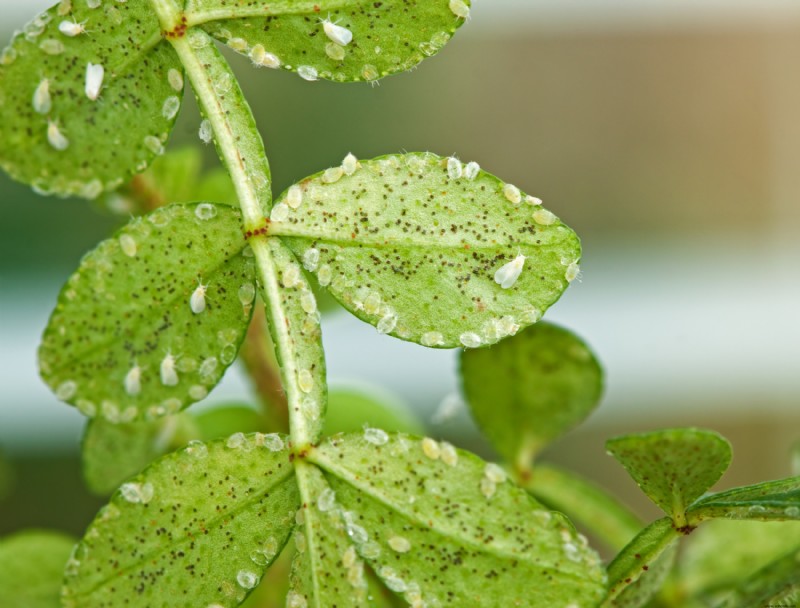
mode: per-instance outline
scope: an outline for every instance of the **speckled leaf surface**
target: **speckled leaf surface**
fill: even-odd
[[[508,460],[522,467],[530,466],[532,460],[541,449],[586,418],[599,402],[603,385],[603,376],[600,364],[585,343],[572,333],[558,326],[542,322],[490,348],[465,351],[461,357],[461,379],[465,398],[475,419],[496,450]]]
[[[40,374],[60,399],[77,406],[87,416],[101,415],[112,422],[126,422],[173,413],[204,397],[219,382],[226,368],[234,361],[251,316],[255,293],[253,260],[247,254],[241,232],[239,212],[229,206],[204,203],[193,205],[171,205],[132,221],[86,256],[63,288],[39,349]],[[189,304],[200,283],[207,286],[204,311],[195,313]]]
[[[170,45],[162,39],[158,21],[148,1],[98,2],[93,10],[86,1],[62,2],[31,21],[0,56],[0,165],[15,179],[31,184],[39,191],[62,195],[74,195],[90,198],[117,187],[132,174],[143,170],[154,157],[162,151],[181,104],[183,88],[182,67]],[[88,63],[103,66],[104,73],[96,99],[91,99],[86,91]],[[71,36],[61,32],[60,28],[84,28],[86,32]]]
[[[186,444],[190,440],[201,437],[199,431],[190,414],[182,413],[152,420],[125,424],[114,424],[100,417],[89,420],[84,433],[81,448],[82,468],[84,479],[89,489],[96,494],[109,494],[127,478],[139,472],[158,457]]]
[[[506,184],[490,174],[454,163],[432,154],[413,153],[375,159],[350,166],[351,176],[338,167],[311,177],[286,191],[272,210],[270,232],[279,235],[346,309],[384,333],[428,346],[445,348],[491,344],[536,321],[558,299],[576,273],[581,246],[575,233],[539,205],[526,203],[526,196],[515,188],[509,191],[518,204],[513,204],[506,195]],[[517,281],[505,289],[494,280],[495,274],[519,255],[527,256]]]
[[[303,486],[304,504],[298,518],[298,525],[294,534],[294,544],[296,551],[292,566],[289,591],[286,604],[290,608],[360,608],[374,605],[368,599],[368,586],[364,564],[351,542],[346,524],[340,511],[332,500],[332,492],[321,471],[312,465],[297,463],[298,483]]]
[[[732,458],[731,447],[727,440],[715,432],[701,429],[675,429],[623,436],[609,440],[606,444],[607,451],[621,463],[646,495],[666,513],[678,521],[683,522],[684,514],[689,505],[717,482],[728,467]]]
[[[697,522],[711,518],[722,518],[748,520],[777,521],[786,520],[800,520],[800,476],[737,488],[707,496],[697,501],[687,512],[691,522]]]
[[[604,573],[597,556],[562,515],[546,510],[522,490],[506,480],[502,470],[448,444],[401,434],[387,434],[367,429],[363,434],[334,436],[309,453],[309,459],[322,468],[335,495],[331,509],[339,511],[357,551],[388,587],[411,604],[420,600],[429,606],[516,606],[562,608],[571,605],[595,605],[604,594]]]
[[[59,596],[65,563],[69,558],[76,541],[60,532],[37,531],[25,531],[0,539],[0,606],[11,608],[61,608]]]
[[[62,596],[65,608],[91,607],[174,607],[218,605],[227,608],[235,607],[256,587],[269,564],[273,561],[285,543],[293,525],[299,497],[284,439],[278,435],[236,434],[227,439],[208,443],[196,442],[181,451],[167,455],[121,487],[93,521],[68,564]]]
[[[325,79],[339,82],[372,81],[394,73],[410,70],[426,58],[437,53],[466,20],[453,12],[451,0],[325,0],[308,1],[284,0],[273,1],[256,0],[188,0],[186,9],[190,22],[205,22],[203,28],[235,50],[250,57],[256,66],[278,67],[298,73],[307,80]],[[341,30],[327,35],[322,19],[328,19],[339,28],[346,28],[351,36]],[[457,2],[456,11],[468,14],[470,1]]]
[[[648,603],[662,588],[674,565],[678,551],[678,543],[672,543],[661,553],[651,561],[640,565],[641,576],[633,583],[625,587],[621,594],[612,601],[609,605],[619,608],[640,608],[648,605]]]

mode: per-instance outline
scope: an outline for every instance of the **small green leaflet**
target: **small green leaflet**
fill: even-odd
[[[75,540],[59,532],[38,531],[25,531],[0,539],[0,606],[11,608],[60,608],[59,594],[63,575],[64,566],[69,558],[75,544]]]
[[[258,582],[284,545],[293,526],[300,499],[284,437],[278,435],[240,434],[206,444],[196,440],[183,450],[163,457],[134,479],[122,485],[92,523],[67,566],[62,597],[64,608],[91,606],[175,607],[220,605],[225,608],[237,607]]]
[[[644,493],[666,513],[671,516],[678,526],[686,525],[685,513],[688,506],[718,481],[731,462],[732,454],[730,445],[726,439],[712,431],[688,428],[629,435],[611,439],[606,444],[607,451],[622,464]]]
[[[323,431],[324,435],[332,435],[341,432],[356,432],[363,429],[365,425],[395,431],[419,434],[424,433],[424,427],[417,417],[410,405],[395,396],[375,387],[354,386],[352,387],[342,387],[329,390],[327,411]]]
[[[148,0],[97,3],[97,8],[89,8],[87,2],[64,1],[33,19],[0,55],[0,164],[13,178],[30,184],[40,192],[94,198],[104,191],[115,189],[132,174],[144,170],[152,159],[162,152],[181,104],[183,89],[183,70],[173,49],[162,38],[158,20]]]
[[[471,164],[426,153],[411,153],[358,162],[349,155],[342,165],[311,177],[286,190],[271,212],[270,234],[279,235],[303,263],[346,309],[384,333],[432,347],[474,347],[494,343],[537,321],[577,275],[580,247],[577,235],[531,197]],[[494,277],[505,279],[524,254],[524,264],[517,279],[503,289]]]
[[[202,24],[203,28],[236,51],[248,56],[256,67],[281,68],[295,72],[306,80],[328,79],[338,82],[361,81],[372,82],[394,73],[410,70],[426,58],[435,54],[444,46],[469,15],[470,0],[384,0],[378,3],[371,0],[276,0],[187,0],[186,11],[188,22]]]
[[[489,349],[467,350],[461,355],[461,375],[464,394],[475,419],[494,447],[503,457],[523,470],[528,470],[539,450],[587,417],[598,403],[602,392],[603,378],[602,369],[590,349],[576,336],[563,328],[542,322]]]
[[[506,480],[504,471],[448,444],[403,434],[389,434],[377,429],[367,429],[360,435],[336,435],[308,452],[308,460],[321,468],[333,493],[320,494],[314,507],[325,515],[338,514],[358,556],[370,566],[387,587],[412,604],[421,600],[425,605],[502,607],[524,605],[529,608],[562,607],[572,604],[594,606],[604,595],[604,573],[598,557],[562,515],[546,510],[522,490]],[[318,565],[324,573],[339,561],[350,563],[357,555],[336,554]]]
[[[648,564],[641,565],[641,575],[631,584],[625,587],[619,595],[611,601],[610,605],[616,608],[639,608],[647,605],[648,601],[661,590],[674,565],[678,551],[678,542],[669,545],[656,557]],[[636,571],[635,575],[640,574]]]
[[[687,513],[692,524],[711,518],[720,518],[769,521],[800,520],[800,476],[781,479],[733,489],[707,496],[694,503]]]
[[[59,399],[75,405],[87,416],[101,415],[114,424],[175,413],[194,402],[202,400],[220,380],[226,368],[235,360],[252,312],[255,295],[254,265],[241,234],[240,213],[230,206],[204,203],[189,205],[171,205],[134,220],[86,256],[75,274],[65,283],[39,349],[40,373]],[[202,300],[204,310],[196,312]]]

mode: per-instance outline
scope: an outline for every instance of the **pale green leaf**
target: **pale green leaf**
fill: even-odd
[[[800,547],[797,547],[742,580],[726,599],[718,608],[751,608],[755,606],[776,607],[794,607],[800,593]]]
[[[270,233],[280,235],[318,280],[353,314],[377,327],[378,331],[428,346],[445,347],[489,345],[537,321],[576,275],[580,248],[577,236],[545,209],[528,203],[524,193],[508,189],[510,198],[522,201],[515,206],[504,193],[506,184],[489,174],[428,153],[391,156],[344,166],[354,173],[349,176],[338,167],[306,179],[284,193],[272,211]],[[514,284],[505,289],[494,280],[495,274],[519,255],[527,256],[521,273]]]
[[[412,69],[424,59],[435,54],[447,43],[469,14],[470,0],[384,0],[378,3],[371,0],[277,0],[188,0],[186,8],[189,23],[199,23],[217,38],[235,50],[250,57],[254,65],[286,69],[297,73],[307,80],[325,79],[339,82],[358,81],[375,81],[385,76]]]
[[[505,478],[502,470],[450,445],[403,434],[388,434],[369,428],[359,435],[336,435],[310,451],[307,458],[324,470],[333,494],[326,502],[324,512],[338,512],[358,553],[390,589],[403,596],[410,604],[420,599],[427,605],[501,607],[523,605],[530,608],[596,604],[604,595],[603,572],[597,556],[563,516],[547,510]]]
[[[125,424],[114,424],[102,418],[96,418],[88,421],[84,434],[81,449],[83,475],[89,489],[96,494],[109,494],[127,478],[139,472],[158,457],[186,444],[189,440],[199,438],[200,433],[191,416],[185,412],[152,420]]]
[[[653,589],[648,585],[643,585],[631,592],[626,601],[627,590],[648,573],[650,567],[654,566],[661,555],[670,550],[681,534],[675,528],[670,518],[662,518],[652,523],[640,532],[615,558],[608,567],[608,595],[602,607],[637,605],[636,600],[640,597],[640,593]]]
[[[76,541],[60,532],[38,531],[25,531],[0,539],[0,606],[11,608],[60,608],[59,596],[64,568]]]
[[[300,500],[283,436],[236,434],[225,440],[206,443],[192,442],[186,449],[164,456],[135,478],[123,485],[91,524],[68,565],[62,595],[65,608],[93,606],[149,608],[156,605],[162,608],[217,605],[227,608],[236,607],[257,584],[288,538]]]
[[[173,49],[162,37],[157,17],[148,0],[106,1],[91,9],[86,1],[61,2],[32,20],[0,56],[0,165],[14,178],[32,185],[41,192],[94,198],[104,191],[115,189],[133,173],[142,171],[155,156],[161,153],[181,104],[183,89],[183,70]],[[86,93],[88,63],[103,67],[104,72],[98,96],[93,101]],[[85,28],[85,32],[70,37],[60,31],[60,27]]]
[[[607,451],[620,462],[646,495],[680,525],[685,525],[685,512],[689,505],[718,481],[731,462],[732,452],[729,442],[718,434],[707,430],[686,428],[627,435],[609,440],[606,444]]]
[[[239,212],[229,206],[204,203],[196,205],[172,205],[135,219],[85,257],[76,273],[66,282],[45,332],[39,353],[41,375],[60,399],[77,406],[86,416],[102,415],[111,422],[126,422],[173,413],[203,398],[218,383],[227,367],[234,361],[251,315],[255,292],[253,260],[245,255]],[[207,286],[204,310],[196,314],[189,304],[200,284]]]
[[[572,472],[549,465],[538,465],[534,469],[529,480],[523,481],[523,485],[534,497],[550,508],[564,513],[578,525],[582,526],[617,552],[630,542],[643,528],[643,524],[636,515],[605,490]]]
[[[599,363],[589,348],[574,334],[558,326],[542,322],[491,348],[465,351],[461,357],[461,376],[464,395],[476,422],[502,456],[523,471],[528,470],[534,458],[541,449],[586,418],[598,404],[602,392],[603,374]]]
[[[264,417],[257,411],[250,407],[242,405],[226,405],[210,410],[192,414],[196,425],[199,429],[203,440],[210,440],[228,436],[237,432],[248,432],[266,431]]]
[[[357,432],[368,426],[394,431],[421,434],[425,429],[407,404],[395,396],[375,387],[355,387],[342,387],[331,389],[328,395],[328,406],[323,433],[328,436],[341,432]]]
[[[704,497],[692,505],[688,512],[690,520],[693,524],[711,518],[747,519],[768,521],[793,520],[800,520],[800,475],[780,480],[770,481],[729,490]]]
[[[789,551],[800,546],[800,522],[793,521],[768,523],[757,521],[714,520],[705,523],[687,538],[680,563],[680,577],[681,585],[687,595],[705,598],[717,598],[759,569]],[[718,602],[710,601],[712,605]]]

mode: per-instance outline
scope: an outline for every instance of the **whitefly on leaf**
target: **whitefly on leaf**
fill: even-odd
[[[270,218],[269,233],[281,236],[305,266],[348,310],[384,333],[432,347],[477,347],[495,343],[534,323],[559,298],[572,279],[580,257],[580,243],[575,233],[540,205],[540,201],[484,171],[476,164],[426,153],[413,153],[358,162],[348,155],[342,164],[299,182],[279,198]]]
[[[317,2],[275,2],[264,0],[188,0],[186,7],[187,16],[234,50],[249,57],[254,66],[293,71],[308,82],[322,79],[340,82],[363,81],[372,82],[389,75],[408,70],[441,50],[469,15],[469,0],[355,0],[345,3],[329,0]]]
[[[229,205],[199,204],[172,204],[143,217],[136,218],[86,256],[62,290],[39,349],[40,373],[59,399],[74,405],[89,417],[100,415],[114,424],[175,413],[190,404],[205,398],[237,355],[252,313],[255,290],[254,263],[240,231],[240,213]],[[204,289],[201,308],[197,295],[198,283]]]
[[[162,153],[180,106],[183,93],[183,69],[173,49],[162,37],[158,18],[147,0],[92,2],[76,1],[61,3],[36,17],[17,33],[0,55],[0,165],[13,178],[29,184],[42,193],[93,198],[105,191],[114,190],[133,174],[143,171],[154,157]]]

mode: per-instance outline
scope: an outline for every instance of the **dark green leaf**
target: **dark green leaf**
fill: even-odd
[[[457,159],[446,159],[430,154],[404,154],[357,163],[353,160],[307,179],[285,192],[272,210],[270,232],[281,236],[307,268],[353,314],[377,327],[377,331],[432,347],[478,346],[493,343],[537,321],[577,274],[580,246],[576,235],[545,209],[527,202],[524,193],[471,166],[468,171]],[[496,273],[522,255],[527,256],[519,278],[505,289],[495,281]]]
[[[688,512],[690,520],[693,524],[711,518],[749,519],[754,520],[800,520],[800,476],[732,489],[704,497],[692,505]]]
[[[64,568],[75,544],[75,540],[61,533],[41,531],[25,531],[0,539],[0,606],[7,608],[60,608],[59,597]]]
[[[126,2],[98,2],[95,9],[77,1],[63,2],[32,20],[0,56],[0,165],[14,178],[32,185],[41,192],[94,198],[104,191],[115,189],[133,173],[142,171],[155,156],[161,153],[181,104],[183,89],[183,70],[173,49],[162,39],[160,25],[148,0],[130,0]],[[104,72],[98,96],[93,101],[86,92],[87,70],[89,63],[103,67]],[[86,31],[70,37],[65,31]]]
[[[604,594],[603,574],[598,557],[562,515],[544,509],[521,489],[508,482],[502,470],[448,444],[401,434],[388,434],[376,429],[366,429],[362,434],[333,437],[309,453],[308,458],[322,468],[334,493],[315,505],[325,513],[338,513],[359,556],[375,571],[388,588],[403,596],[409,604],[422,600],[427,605],[501,607],[523,605],[530,608],[596,604]]]
[[[643,491],[652,500],[680,526],[686,525],[685,512],[689,505],[717,482],[729,465],[732,457],[731,447],[727,440],[715,432],[699,429],[673,429],[661,431],[623,436],[609,440],[606,444],[609,453],[621,463]]]
[[[253,260],[245,254],[239,212],[229,206],[204,203],[196,205],[171,205],[134,220],[87,255],[62,290],[39,351],[41,375],[60,399],[77,406],[87,416],[101,415],[116,423],[171,414],[203,398],[220,380],[226,368],[234,361],[251,315],[255,294]],[[201,284],[207,287],[204,311],[195,314],[190,304]]]
[[[385,76],[411,69],[426,58],[435,54],[447,43],[469,14],[470,0],[384,0],[378,3],[371,0],[269,0],[188,0],[186,8],[189,23],[200,23],[213,35],[238,52],[249,56],[255,66],[287,69],[297,73],[306,80],[326,79],[339,82],[356,81],[375,81]]]
[[[465,351],[461,357],[461,375],[464,394],[476,421],[498,452],[521,471],[529,470],[533,459],[541,449],[586,418],[599,402],[603,383],[602,369],[592,352],[577,336],[558,326],[542,322],[491,348]]]
[[[219,605],[228,608],[238,605],[255,586],[288,539],[300,501],[284,438],[278,435],[236,434],[225,440],[206,443],[193,442],[184,450],[164,456],[137,477],[123,485],[90,526],[67,569],[63,597],[64,608],[95,606],[113,607],[175,607]]]
[[[365,425],[395,431],[421,434],[425,430],[408,405],[394,396],[373,387],[359,388],[332,388],[328,395],[328,405],[323,434],[332,435],[341,432],[356,432],[362,430]]]

